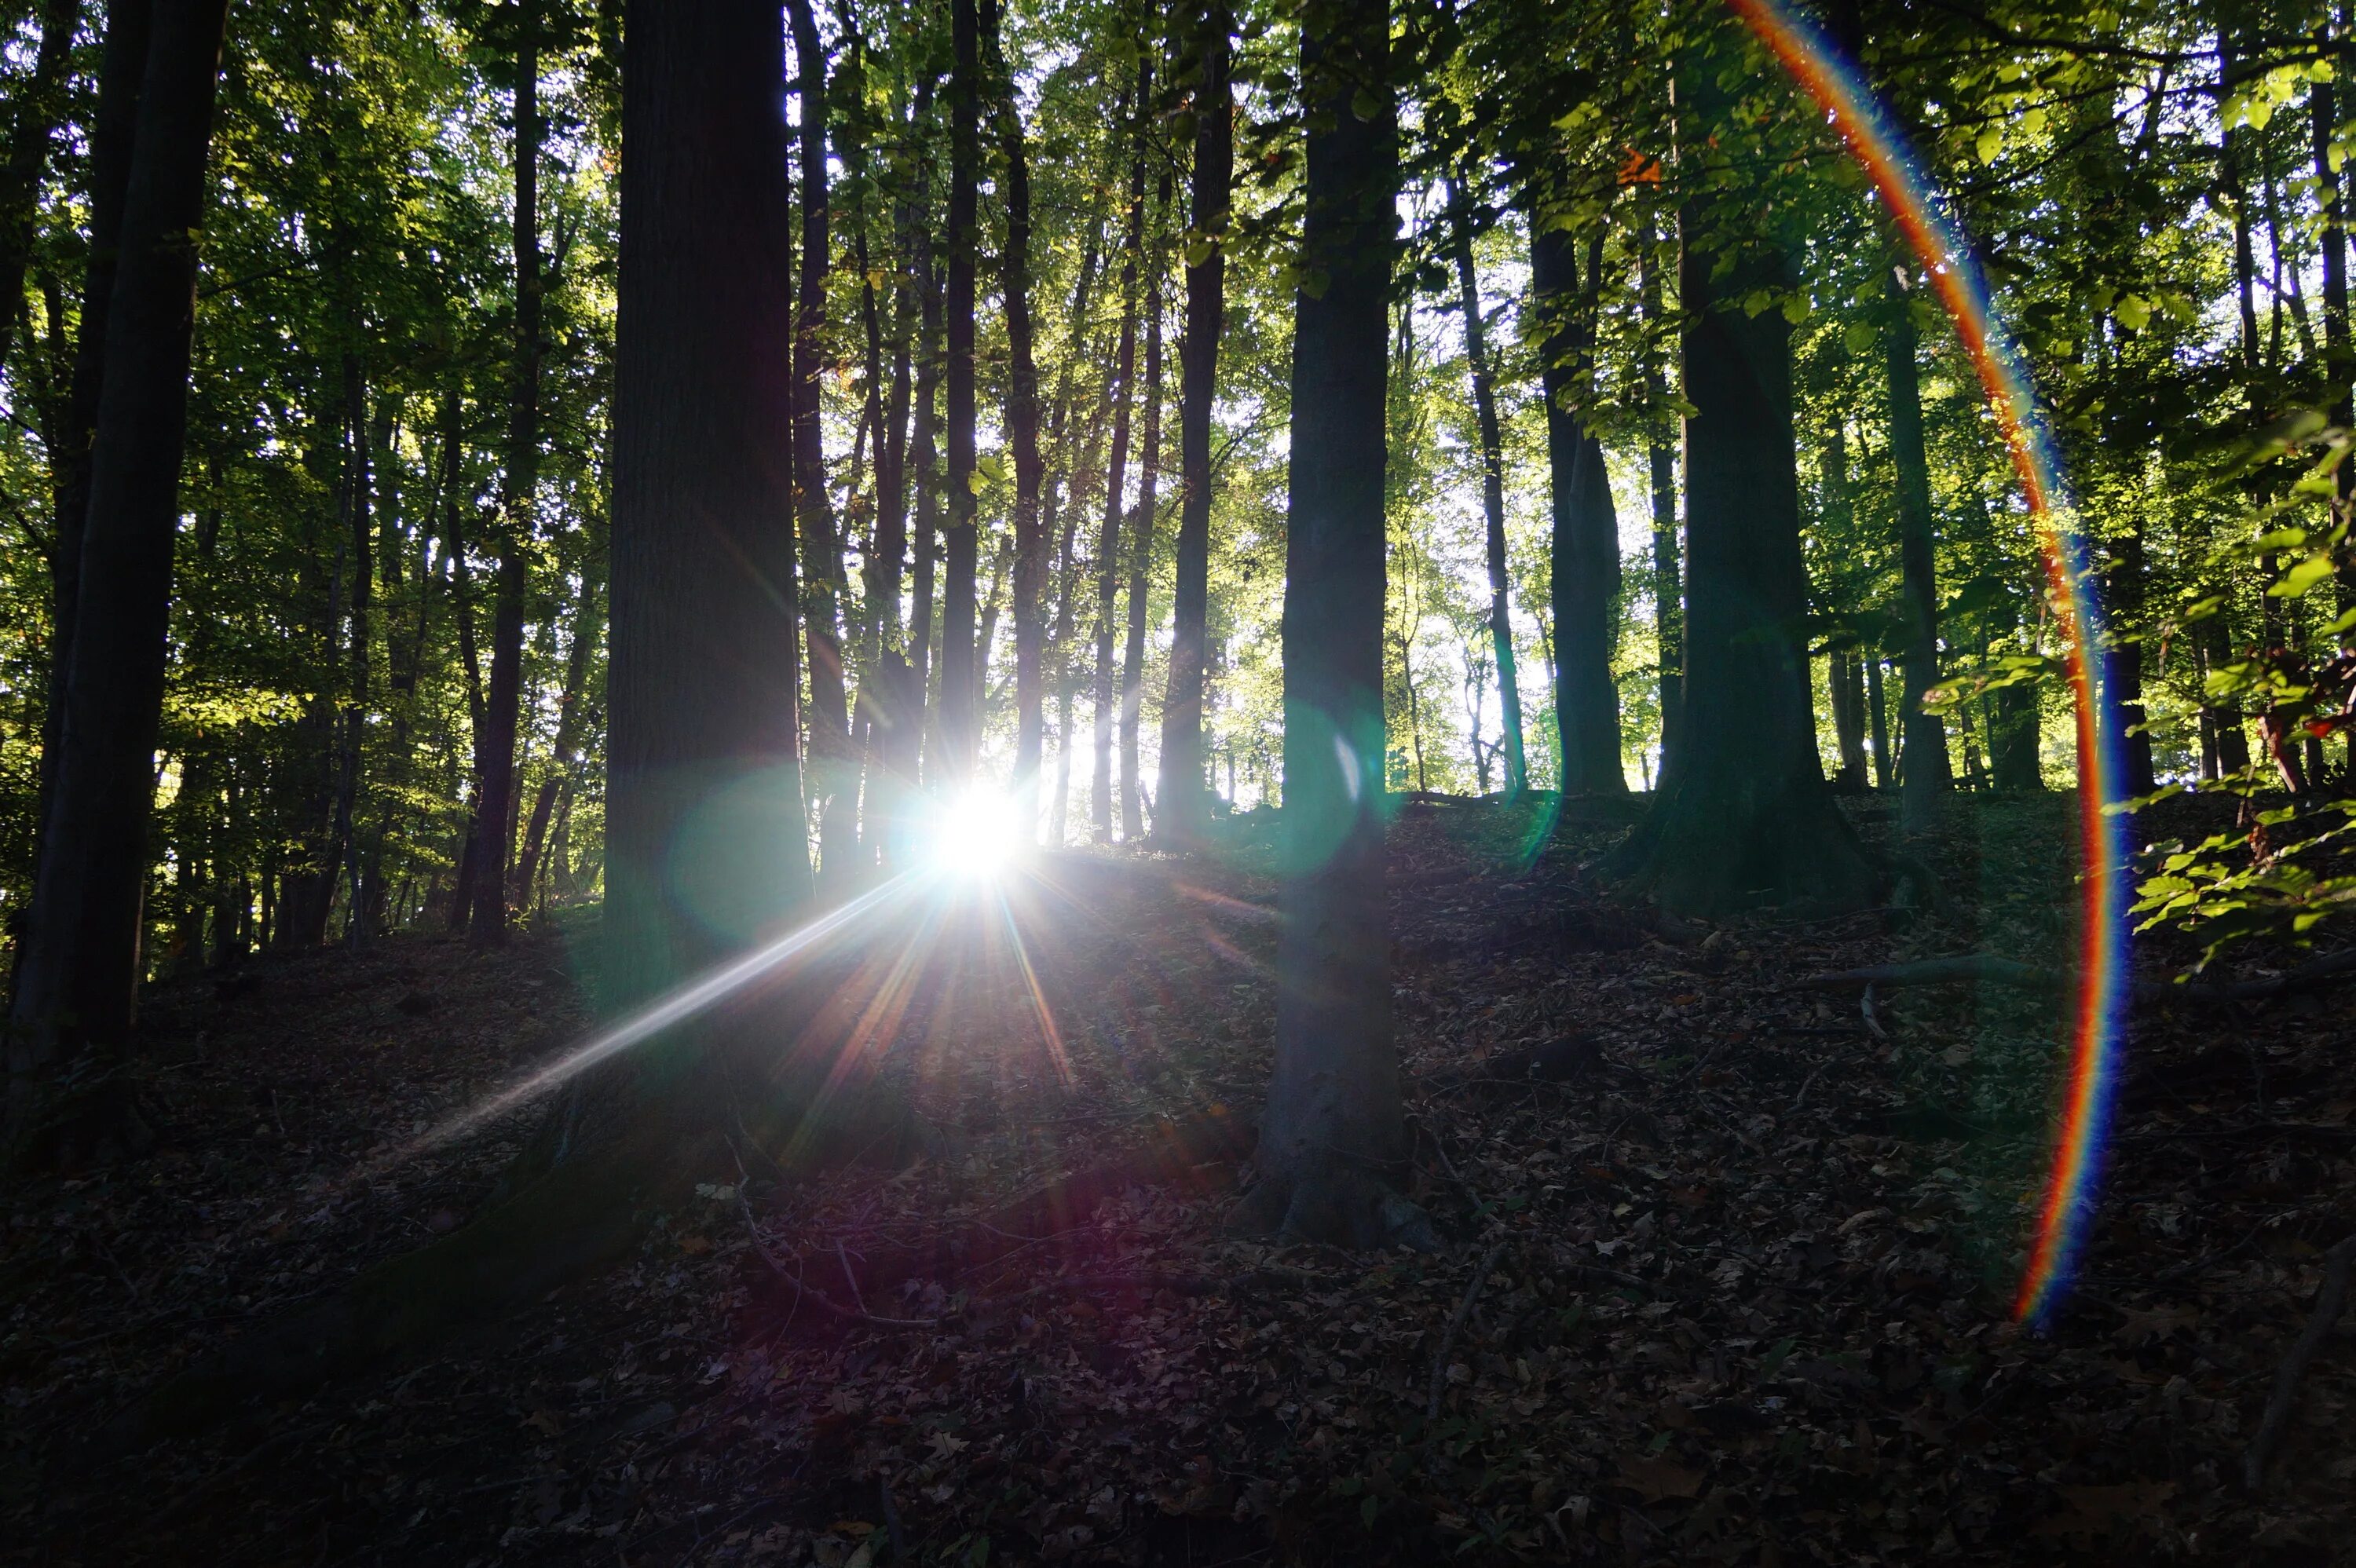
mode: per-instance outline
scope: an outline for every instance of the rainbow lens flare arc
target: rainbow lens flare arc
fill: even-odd
[[[2068,1018],[2069,1074],[2035,1239],[2015,1307],[2018,1317],[2035,1323],[2048,1317],[2065,1295],[2092,1219],[2117,1072],[2128,972],[2124,816],[2111,808],[2123,798],[2123,729],[2106,664],[2103,623],[2085,540],[2071,524],[2065,489],[2021,359],[1996,315],[1992,299],[1961,231],[1941,208],[1901,133],[1881,111],[1858,70],[1819,31],[1779,0],[1727,0],[1730,6],[1829,119],[1870,179],[1951,320],[2002,432],[2038,539],[2054,620],[2062,637],[2075,713],[2080,783],[2077,816],[2083,871],[2075,987]]]

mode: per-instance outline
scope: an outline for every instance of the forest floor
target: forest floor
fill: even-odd
[[[1955,901],[1944,914],[1676,929],[1607,901],[1581,868],[1618,830],[1599,823],[1528,861],[1532,813],[1474,804],[1413,808],[1396,824],[1392,901],[1398,1027],[1421,1200],[1449,1243],[1438,1254],[1354,1255],[1228,1240],[1235,1154],[1269,1068],[1272,885],[1248,826],[1215,861],[1080,857],[1008,898],[948,910],[949,974],[907,991],[884,1061],[943,1136],[913,1165],[855,1164],[791,1187],[721,1171],[625,1265],[441,1350],[134,1457],[88,1458],[78,1443],[187,1359],[375,1261],[463,1224],[532,1124],[529,1105],[421,1153],[417,1136],[580,1034],[588,915],[490,956],[423,934],[159,988],[148,1091],[174,1136],[143,1164],[10,1193],[0,1272],[0,1560],[45,1563],[813,1563],[1538,1562],[2346,1562],[2356,1482],[2356,1340],[2340,1331],[2304,1378],[2291,1435],[2260,1493],[2242,1487],[2242,1455],[2318,1291],[2322,1250],[2356,1229],[2356,1052],[2344,997],[2137,1014],[2099,1219],[2078,1287],[2047,1334],[2011,1320],[2059,1074],[2057,1007],[2041,994],[1956,985],[1855,997],[1791,984],[1843,966],[1969,951],[2060,964],[2070,950],[2069,805],[2061,799],[1965,802],[1934,859]],[[1889,830],[1881,805],[1857,803],[1869,836]],[[2147,944],[2146,975],[2189,955]],[[941,1270],[882,1269],[933,1248]]]

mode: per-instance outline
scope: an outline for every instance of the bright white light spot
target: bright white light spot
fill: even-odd
[[[986,786],[976,786],[940,806],[931,825],[927,856],[944,872],[969,879],[987,879],[1000,872],[1017,856],[1030,847],[1031,837],[1021,804],[1015,798]]]

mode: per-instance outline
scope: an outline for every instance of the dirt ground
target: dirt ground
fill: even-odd
[[[1936,857],[1952,909],[1689,928],[1612,904],[1582,867],[1618,830],[1604,820],[1552,841],[1534,811],[1464,803],[1410,808],[1396,825],[1391,900],[1397,1008],[1420,1200],[1448,1242],[1438,1254],[1358,1255],[1231,1241],[1222,1230],[1271,1058],[1273,890],[1252,824],[1205,861],[1075,856],[933,911],[923,937],[869,955],[865,1039],[937,1134],[801,1183],[721,1168],[627,1264],[457,1343],[142,1455],[107,1454],[86,1440],[175,1368],[261,1319],[468,1220],[534,1121],[530,1104],[439,1146],[418,1138],[584,1033],[594,911],[491,956],[421,934],[160,987],[145,1089],[172,1137],[144,1163],[9,1192],[0,1266],[0,1559],[36,1564],[776,1563],[1620,1562],[1729,1563],[2346,1562],[2356,1477],[2356,1349],[2345,1317],[2299,1384],[2289,1436],[2258,1492],[2243,1486],[2244,1453],[2319,1290],[2323,1250],[2356,1230],[2356,1039],[2345,991],[2136,1012],[2094,1240],[2074,1294],[2044,1334],[2012,1320],[2060,1075],[2058,1007],[2046,993],[1964,984],[1857,995],[1794,986],[1826,970],[1967,951],[2058,964],[2072,951],[2066,801],[1968,804]],[[2140,954],[2147,976],[2190,957],[2160,940]]]

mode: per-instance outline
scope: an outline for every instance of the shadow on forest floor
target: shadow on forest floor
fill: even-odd
[[[423,935],[158,988],[149,1091],[177,1137],[144,1165],[12,1193],[0,1283],[0,1556],[29,1563],[868,1563],[1495,1562],[2335,1561],[2356,1480],[2356,1355],[2343,1335],[2308,1374],[2297,1430],[2263,1500],[2236,1489],[2241,1451],[2315,1288],[2317,1253],[2356,1225],[2356,1067],[2344,1008],[2325,997],[2138,1019],[2101,1220],[2078,1293],[2049,1338],[2008,1320],[2057,1074],[2055,1009],[2036,995],[1958,986],[1884,997],[1877,1040],[1851,1004],[1785,986],[1821,970],[1969,950],[2054,964],[2071,950],[2066,801],[1965,801],[1935,860],[1958,902],[1940,922],[1749,920],[1686,932],[1606,901],[1579,868],[1618,832],[1601,825],[1529,863],[1533,813],[1486,804],[1411,805],[1394,827],[1394,976],[1420,1199],[1450,1240],[1439,1255],[1359,1256],[1226,1241],[1231,1150],[1175,1136],[1217,1112],[1248,1118],[1269,1072],[1272,920],[1262,845],[1197,863],[1079,856],[992,909],[953,917],[888,1035],[886,1063],[946,1137],[906,1169],[853,1166],[788,1189],[721,1171],[627,1265],[416,1363],[131,1459],[76,1467],[71,1444],[193,1353],[466,1219],[531,1123],[526,1107],[430,1156],[391,1158],[422,1130],[558,1049],[586,1024],[562,933],[487,956]],[[1851,803],[1870,835],[1887,812]]]

